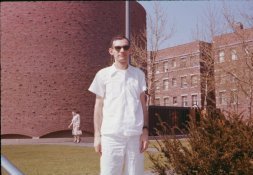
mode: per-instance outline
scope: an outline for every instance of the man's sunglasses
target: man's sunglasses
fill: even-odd
[[[126,46],[114,46],[114,49],[119,52],[121,49],[122,47],[124,50],[125,51],[129,50],[130,46],[128,45],[124,45]]]

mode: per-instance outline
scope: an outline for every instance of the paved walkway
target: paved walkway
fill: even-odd
[[[93,137],[82,137],[80,143],[75,143],[73,142],[73,138],[43,138],[25,139],[1,139],[1,144],[4,145],[13,145],[20,144],[18,145],[25,144],[56,144],[67,145],[80,146],[84,146],[93,147]]]
[[[78,146],[93,147],[93,137],[82,137],[80,143],[75,143],[73,142],[73,138],[43,138],[25,139],[1,139],[1,145],[16,145],[39,144],[56,144],[65,145]],[[153,173],[149,172],[145,172],[145,175],[154,175]],[[152,151],[152,149],[149,150]]]
[[[78,146],[93,147],[93,143],[94,139],[93,137],[82,137],[80,143],[75,143],[73,142],[73,138],[44,138],[26,139],[1,139],[1,145],[22,145],[33,144],[54,144],[65,145]],[[148,151],[157,151],[153,148],[148,148]]]

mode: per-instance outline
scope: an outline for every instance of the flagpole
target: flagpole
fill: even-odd
[[[126,0],[125,3],[125,35],[130,41],[130,5],[129,0]],[[129,54],[129,63],[131,63],[131,58]]]

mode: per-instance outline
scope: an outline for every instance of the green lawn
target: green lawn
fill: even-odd
[[[24,174],[29,175],[99,175],[99,157],[97,153],[95,153],[93,148],[87,147],[72,146],[60,145],[2,145],[1,152],[4,155],[21,170]],[[145,170],[150,170],[151,163],[145,154]]]

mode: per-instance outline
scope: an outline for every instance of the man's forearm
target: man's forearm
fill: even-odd
[[[145,99],[146,96],[144,92],[142,93],[140,99],[141,97],[141,101],[143,113],[143,119],[144,125],[143,123],[144,127],[148,127],[149,123],[149,119],[147,107],[146,102],[146,97]]]
[[[101,132],[102,118],[103,118],[102,114],[102,110],[100,106],[99,105],[95,105],[94,116],[94,129],[95,135],[99,135],[100,137]]]
[[[145,106],[143,110],[144,118],[144,126],[148,127],[149,125],[149,120],[147,107]]]
[[[98,114],[94,114],[94,135],[96,136],[100,136],[101,134],[101,128],[102,120],[102,116]]]
[[[103,117],[102,111],[103,105],[103,98],[97,96],[96,99],[94,110],[94,144],[95,146],[100,144],[101,128]]]

